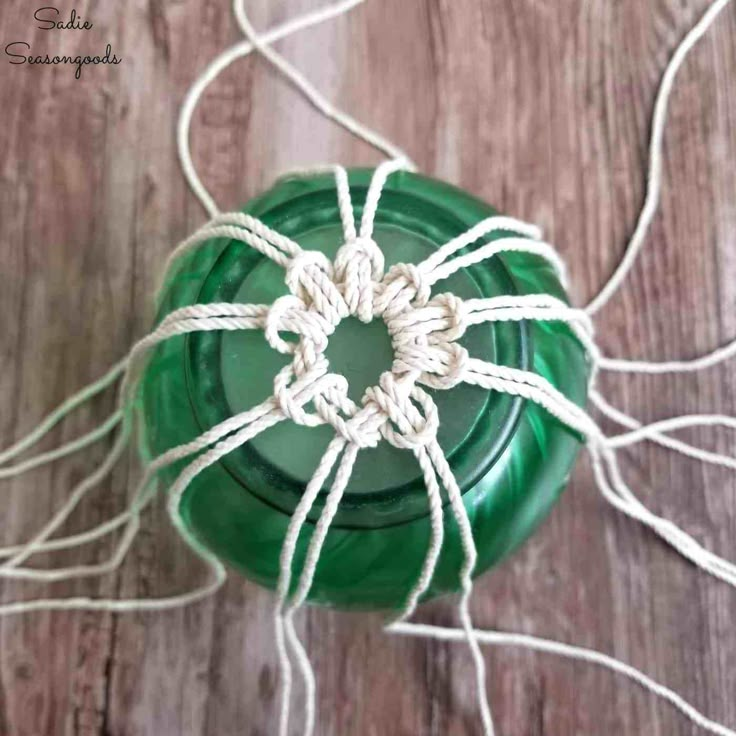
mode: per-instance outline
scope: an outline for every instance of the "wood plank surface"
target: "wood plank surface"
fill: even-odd
[[[58,0],[62,19],[73,9],[94,24],[89,31],[39,29],[32,15],[42,2],[4,0],[0,5],[2,44],[23,40],[41,54],[101,53],[109,42],[122,64],[84,68],[78,81],[69,66],[12,66],[4,56],[0,78],[0,447],[12,442],[66,396],[102,373],[150,324],[152,291],[168,251],[205,218],[179,172],[174,139],[176,112],[188,85],[217,52],[240,38],[226,0]],[[281,42],[278,47],[331,99],[406,148],[424,172],[452,181],[518,217],[540,223],[569,264],[578,303],[593,295],[619,258],[642,201],[650,114],[657,83],[673,48],[708,3],[704,0],[370,0],[349,15]],[[218,596],[187,609],[152,614],[44,613],[0,619],[0,736],[261,736],[275,732],[278,699],[270,594],[233,575]],[[596,493],[587,461],[581,461],[564,499],[521,552],[477,584],[472,609],[478,626],[526,632],[601,649],[625,660],[674,688],[711,716],[736,727],[736,592],[698,572],[643,528],[609,508]],[[666,140],[663,203],[644,252],[623,288],[597,320],[599,342],[610,355],[657,359],[698,354],[736,336],[736,11],[730,6],[686,62],[676,86]],[[388,638],[378,618],[310,610],[299,619],[319,680],[319,733],[329,736],[463,735],[479,733],[471,663],[464,646]],[[285,168],[327,161],[372,165],[376,153],[322,119],[262,61],[253,57],[236,64],[209,90],[193,124],[193,151],[200,171],[223,209],[235,208],[265,187]],[[592,667],[518,650],[488,650],[489,689],[499,733],[506,736],[679,735],[699,733],[668,707],[627,682]],[[736,487],[733,476],[649,446],[627,452],[624,472],[641,498],[725,557],[736,558]],[[52,594],[139,596],[182,589],[192,585],[191,559],[158,506],[149,516],[119,575],[67,584],[3,583],[3,601]],[[732,365],[689,377],[607,378],[603,385],[614,402],[646,421],[696,411],[736,412]],[[2,486],[0,522],[3,544],[30,536],[106,449],[101,446]],[[64,530],[76,531],[106,520],[123,507],[130,487],[124,466],[81,506]],[[318,4],[315,0],[247,0],[255,26],[261,30]],[[113,395],[102,397],[54,431],[45,447],[80,434],[112,410]],[[685,435],[706,446],[734,453],[733,434],[699,431]],[[101,561],[112,547],[105,541],[61,557],[66,562]],[[453,622],[452,603],[444,600],[419,610],[426,622]]]

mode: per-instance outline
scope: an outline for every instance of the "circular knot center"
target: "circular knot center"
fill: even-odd
[[[385,259],[377,243],[370,237],[353,237],[340,247],[332,264],[321,251],[302,250],[290,259],[286,271],[286,283],[291,293],[276,299],[266,314],[264,328],[267,341],[276,351],[293,356],[291,363],[274,378],[274,401],[284,416],[298,424],[310,426],[329,423],[343,438],[361,448],[374,447],[383,439],[397,447],[418,452],[436,441],[440,420],[435,402],[416,383],[438,389],[449,389],[466,379],[470,361],[467,350],[456,342],[467,330],[467,309],[462,299],[448,292],[431,298],[432,278],[419,266],[407,263],[394,264],[384,275]],[[349,399],[347,378],[331,371],[325,352],[337,325],[347,316],[355,316],[364,322],[371,322],[374,316],[380,316],[386,324],[393,344],[394,359],[391,370],[382,373],[378,383],[366,389],[360,406]],[[295,334],[298,339],[283,339],[286,332]],[[366,347],[360,343],[354,358]]]

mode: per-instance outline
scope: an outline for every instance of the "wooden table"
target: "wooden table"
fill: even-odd
[[[576,301],[589,299],[618,261],[642,201],[650,112],[658,79],[674,46],[706,6],[706,0],[487,0],[475,2],[372,0],[348,16],[282,42],[279,47],[333,100],[407,148],[424,171],[457,183],[517,217],[540,223],[570,265]],[[4,56],[0,85],[0,438],[5,446],[68,394],[101,374],[150,323],[152,293],[167,252],[205,218],[178,170],[174,139],[175,118],[186,87],[218,51],[239,38],[228,2],[196,0],[81,1],[75,6],[92,30],[40,30],[28,0],[6,0],[0,7],[3,42],[26,41],[36,54],[102,53],[109,42],[122,64],[84,68],[78,81],[71,66],[11,66]],[[184,610],[154,614],[39,613],[0,621],[0,735],[91,734],[111,736],[273,734],[278,702],[270,595],[233,575],[220,595]],[[645,529],[609,508],[596,492],[585,460],[551,518],[518,554],[478,584],[472,607],[477,624],[552,637],[610,652],[673,687],[713,717],[736,727],[736,593],[688,565]],[[687,61],[677,84],[666,140],[664,202],[645,249],[625,286],[598,319],[598,340],[610,355],[657,359],[703,352],[736,335],[736,12],[730,7]],[[377,618],[314,610],[298,619],[319,677],[320,735],[478,734],[470,659],[464,647],[386,637]],[[235,208],[265,187],[284,168],[323,161],[375,164],[375,153],[323,120],[260,60],[248,58],[216,82],[195,118],[192,148],[203,177],[224,209]],[[519,650],[487,651],[491,696],[500,735],[695,734],[666,704],[601,670]],[[626,453],[624,472],[641,498],[726,557],[736,558],[736,488],[732,475],[647,446]],[[26,582],[2,585],[4,600],[52,594],[143,596],[184,589],[193,583],[192,561],[159,507],[145,517],[143,530],[119,575],[41,588]],[[690,377],[606,378],[604,387],[616,403],[648,421],[683,412],[736,410],[732,365]],[[99,447],[2,486],[2,538],[10,543],[30,536],[104,451]],[[130,471],[124,466],[82,505],[65,531],[90,527],[124,508]],[[247,0],[256,27],[262,29],[313,6],[312,0]],[[113,395],[106,395],[53,432],[46,447],[80,434],[111,411]],[[701,431],[684,436],[724,452],[733,452],[733,435]],[[66,562],[101,561],[111,550],[109,541],[61,557]],[[420,620],[448,623],[454,620],[449,601],[421,609]],[[67,21],[73,4],[63,0],[60,17]]]

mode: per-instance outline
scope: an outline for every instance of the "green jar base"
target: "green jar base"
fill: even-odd
[[[439,440],[463,494],[479,554],[476,575],[489,568],[522,543],[545,517],[563,489],[580,445],[576,435],[532,403],[464,384],[447,391],[430,391],[440,411]],[[398,609],[416,580],[429,543],[426,491],[413,453],[385,444],[361,451],[344,499],[325,542],[310,596],[312,602],[345,608]],[[306,428],[283,421],[197,476],[183,496],[182,515],[192,533],[223,560],[263,586],[276,587],[280,550],[293,509],[334,431],[329,427]],[[142,451],[147,458],[190,440],[223,419],[259,403],[272,393],[272,378],[288,359],[272,350],[258,331],[199,333],[165,342],[152,357],[141,384],[145,424]],[[451,238],[495,212],[488,205],[446,184],[405,171],[389,177],[379,205],[374,236],[388,262],[418,263]],[[200,302],[227,301],[269,303],[286,292],[282,269],[240,243],[215,241],[189,255],[169,275],[160,300],[158,319],[180,306]],[[523,322],[477,325],[462,340],[473,357],[536,371],[581,406],[586,398],[587,364],[583,348],[564,324]],[[309,249],[317,249],[332,257],[342,242],[333,178],[327,175],[279,180],[272,189],[249,203],[244,210]],[[548,263],[530,254],[512,253],[474,266],[435,286],[434,292],[451,291],[464,298],[541,292],[566,297]],[[340,324],[326,351],[332,367],[347,376],[354,401],[392,362],[391,342],[380,320],[366,325],[350,319]],[[456,590],[463,557],[456,524],[446,508],[445,541],[428,597]],[[372,171],[352,170],[349,177],[355,212],[359,218]],[[308,521],[299,540],[293,569],[298,572],[314,526]],[[171,484],[180,466],[162,472],[163,485]],[[317,517],[327,489],[323,489],[311,519]]]

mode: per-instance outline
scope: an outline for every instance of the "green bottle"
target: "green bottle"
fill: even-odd
[[[579,437],[535,404],[508,395],[462,384],[445,391],[430,391],[441,416],[438,439],[460,486],[478,550],[477,575],[519,547],[545,517],[564,488],[580,446]],[[324,544],[309,601],[342,608],[398,609],[418,576],[428,546],[430,533],[426,490],[414,454],[382,442],[377,448],[361,450],[341,505]],[[220,558],[256,582],[274,589],[278,578],[280,550],[291,515],[334,431],[329,425],[309,429],[284,420],[198,475],[181,500],[183,519],[194,535]],[[145,423],[140,449],[147,460],[189,440],[231,415],[256,405],[272,394],[273,376],[290,358],[272,350],[259,330],[196,333],[171,339],[156,348],[142,379],[141,396]],[[491,207],[455,187],[411,172],[393,173],[384,187],[375,221],[374,237],[386,256],[386,268],[397,262],[417,263],[480,220],[496,213]],[[270,303],[287,292],[283,269],[238,241],[215,240],[184,256],[172,269],[161,292],[157,320],[181,306],[205,302]],[[540,373],[578,405],[585,403],[588,369],[585,351],[566,325],[552,322],[500,322],[471,326],[460,341],[473,357]],[[333,176],[328,174],[286,177],[243,209],[307,249],[318,249],[333,258],[343,239]],[[567,298],[552,268],[538,256],[511,252],[462,270],[434,286],[433,292],[450,291],[464,298],[541,292]],[[354,402],[392,365],[392,349],[387,329],[380,319],[367,324],[350,317],[339,324],[325,351],[333,370],[347,377]],[[427,598],[458,589],[463,556],[456,523],[445,506],[445,542]],[[372,171],[359,168],[348,173],[355,214],[359,220]],[[298,571],[327,492],[324,488],[302,532],[293,568]],[[183,463],[160,472],[163,488],[174,481]]]

